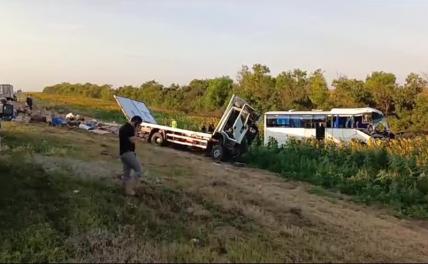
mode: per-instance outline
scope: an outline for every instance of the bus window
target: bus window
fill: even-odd
[[[341,116],[337,117],[338,119],[338,126],[336,127],[341,128],[346,128],[346,124],[349,117],[346,117]]]
[[[372,118],[371,113],[366,113],[368,114],[364,114],[363,117],[363,124],[367,124],[372,123]]]
[[[312,115],[302,115],[301,118],[302,122],[302,126],[300,127],[307,128],[312,128],[313,126],[313,124]]]
[[[277,118],[273,116],[267,116],[266,121],[266,126],[269,127],[276,127],[277,125]]]
[[[301,120],[299,115],[290,115],[290,127],[294,128],[298,128],[302,127],[301,124]]]
[[[366,128],[367,126],[367,124],[364,124],[363,121],[363,116],[361,115],[359,116],[354,116],[354,128]]]
[[[384,116],[378,113],[374,112],[373,111],[372,116],[374,121],[378,121],[382,119],[383,117]]]
[[[326,117],[325,115],[314,115],[313,118],[313,123],[325,123],[327,118]]]
[[[289,115],[276,115],[274,116],[267,116],[266,121],[267,124],[265,125],[268,127],[291,127]]]
[[[351,116],[349,117],[347,117],[345,125],[345,128],[353,128],[353,117]]]
[[[290,127],[290,120],[288,115],[282,115],[278,117],[277,122],[279,127]]]

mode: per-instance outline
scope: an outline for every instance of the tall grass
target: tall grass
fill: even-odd
[[[244,157],[245,161],[253,166],[279,173],[284,177],[305,181],[347,194],[352,195],[365,202],[381,202],[392,206],[402,214],[419,217],[428,217],[428,138],[419,138],[414,140],[399,140],[388,142],[375,142],[367,146],[356,143],[338,145],[329,142],[323,143],[312,140],[300,141],[292,140],[287,144],[280,147],[272,140],[268,146],[255,145]]]

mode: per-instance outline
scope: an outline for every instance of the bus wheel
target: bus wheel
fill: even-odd
[[[164,145],[164,139],[161,133],[157,132],[153,134],[151,138],[151,143],[161,146]]]
[[[217,144],[213,146],[212,147],[211,152],[211,156],[214,160],[219,161],[223,160],[224,156],[224,150],[222,146],[218,144]]]

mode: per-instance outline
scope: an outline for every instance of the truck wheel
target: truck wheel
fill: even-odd
[[[157,132],[155,133],[151,136],[151,143],[161,146],[164,145],[164,139],[161,133]]]
[[[224,149],[221,145],[217,144],[213,146],[211,150],[211,156],[214,160],[219,161],[223,160],[224,158]]]

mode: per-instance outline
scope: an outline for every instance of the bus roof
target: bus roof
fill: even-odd
[[[288,111],[275,111],[267,112],[264,114],[272,115],[291,114],[310,115],[314,115],[318,114],[323,115],[331,114],[336,115],[355,115],[375,112],[382,115],[384,114],[380,111],[374,108],[368,107],[364,107],[366,108],[334,108],[329,111],[317,111],[319,110],[311,111],[296,111],[292,110]]]

